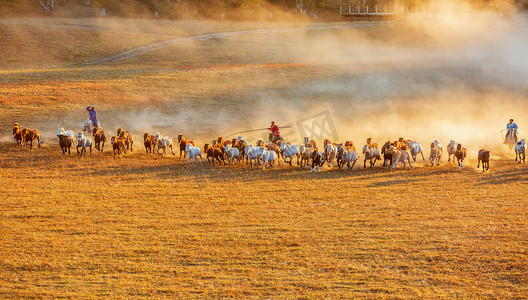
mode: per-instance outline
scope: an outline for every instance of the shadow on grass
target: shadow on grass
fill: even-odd
[[[524,182],[524,183],[528,182],[528,168],[524,167],[523,168],[519,168],[500,171],[496,171],[493,173],[484,174],[488,176],[480,178],[478,183],[475,184],[478,186],[492,185],[503,184],[510,184],[520,182]]]

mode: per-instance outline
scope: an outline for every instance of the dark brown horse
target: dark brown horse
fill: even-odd
[[[95,148],[101,152],[103,151],[104,145],[107,140],[107,138],[106,134],[100,127],[96,127],[94,131],[93,130],[94,144]]]
[[[384,160],[383,167],[384,169],[387,164],[387,161],[389,161],[389,166],[393,165],[392,164],[392,155],[391,153],[387,153],[387,151],[390,147],[395,145],[396,144],[389,142],[391,141],[388,141],[382,146],[381,151],[381,152],[384,156]]]
[[[209,163],[211,163],[211,161],[209,159],[210,156],[212,159],[212,163],[214,166],[214,160],[216,159],[220,165],[223,161],[225,166],[224,156],[223,152],[217,147],[212,147],[208,144],[205,144],[204,147],[204,153],[206,153],[206,159],[207,157]]]
[[[63,153],[63,156],[67,151],[69,155],[71,146],[72,148],[73,142],[70,136],[64,135],[59,135],[59,144],[61,149]]]
[[[489,163],[490,155],[490,151],[486,149],[481,149],[478,153],[478,164],[477,168],[481,167],[480,166],[481,161],[482,162],[482,166],[483,172],[488,171],[489,169]]]

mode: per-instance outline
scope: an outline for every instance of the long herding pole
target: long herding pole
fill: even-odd
[[[233,133],[226,136],[227,137],[238,134],[242,133],[258,131],[266,130],[270,130],[267,128],[258,128],[260,129],[256,129],[246,130],[242,131]],[[289,125],[281,126],[277,126],[280,128],[292,128],[292,124],[287,124]]]

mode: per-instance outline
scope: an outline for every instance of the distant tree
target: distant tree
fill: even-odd
[[[89,7],[90,1],[90,0],[83,0],[83,5],[87,7],[88,5]]]
[[[44,9],[49,14],[54,7],[54,0],[46,0],[46,2],[42,1],[44,0],[39,0],[40,4]]]
[[[313,0],[296,0],[296,6],[299,11],[301,14],[305,14],[308,9],[312,6],[313,6],[314,2]]]

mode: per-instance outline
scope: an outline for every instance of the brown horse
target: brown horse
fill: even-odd
[[[149,135],[149,134],[145,132],[144,135],[144,143],[147,155],[150,153],[152,154],[153,152],[153,150],[156,144],[156,140],[154,135]]]
[[[212,163],[214,166],[214,160],[216,159],[220,165],[223,161],[225,166],[224,156],[223,152],[217,147],[213,147],[208,144],[205,144],[204,147],[204,153],[206,153],[206,159],[207,157],[209,163],[211,163],[211,159],[210,161],[209,158],[210,156],[212,159]]]
[[[125,131],[121,128],[118,128],[117,131],[117,136],[123,139],[127,150],[133,151],[133,144],[134,140],[133,136],[129,131]]]
[[[458,144],[454,155],[457,159],[457,162],[460,170],[463,166],[463,162],[467,155],[467,151],[465,147],[464,149],[461,144]]]
[[[13,131],[13,135],[15,140],[17,144],[18,145],[22,145],[23,139],[22,131],[20,126],[19,123],[14,123]]]
[[[33,141],[36,140],[38,141],[38,145],[40,149],[41,145],[40,138],[40,134],[37,129],[33,129],[29,130],[28,128],[23,136],[25,141],[26,146],[27,145],[29,144],[31,150],[33,147]]]
[[[489,169],[489,163],[490,155],[490,151],[486,149],[481,149],[478,153],[478,164],[477,168],[481,167],[480,166],[480,162],[482,162],[482,166],[483,172],[488,171]]]
[[[186,148],[187,144],[191,144],[192,146],[196,146],[195,145],[194,141],[186,141],[182,133],[181,132],[178,136],[178,140],[180,151],[180,155],[179,160],[181,160],[182,154],[183,153],[185,159],[186,155]]]
[[[306,147],[310,147],[314,149],[315,150],[317,150],[317,145],[315,140],[310,140],[310,138],[308,137],[304,137],[304,146]]]
[[[126,153],[125,142],[123,138],[112,136],[111,141],[113,149],[114,157],[115,159],[116,153],[120,155],[122,150],[123,151],[125,155]]]
[[[94,131],[93,130],[94,144],[95,148],[101,152],[103,151],[104,145],[107,140],[107,138],[106,134],[100,127],[96,127]]]
[[[72,148],[73,142],[70,136],[64,135],[59,135],[59,144],[61,149],[63,153],[63,156],[67,151],[69,155],[71,146]]]

